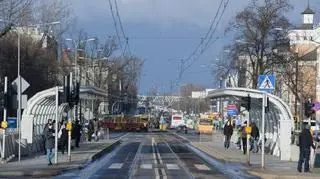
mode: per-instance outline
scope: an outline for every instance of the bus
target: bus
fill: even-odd
[[[197,124],[195,128],[195,130],[197,134],[204,133],[211,134],[213,130],[213,120],[208,118],[199,118],[197,122]]]
[[[185,124],[183,117],[183,114],[172,114],[171,119],[171,123],[170,128],[176,128],[182,125],[186,125]]]

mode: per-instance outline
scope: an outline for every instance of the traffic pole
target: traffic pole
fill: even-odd
[[[3,145],[2,149],[3,147],[2,152],[2,160],[5,161],[5,146],[6,136],[7,120],[7,106],[4,106],[3,111],[4,111],[3,114],[3,126],[2,124],[3,132],[3,139],[2,143],[3,141],[2,147]],[[9,78],[5,77],[4,82],[4,94],[7,94],[8,90],[7,92],[8,79]],[[7,97],[6,95],[3,96]],[[5,100],[7,100],[6,98]]]
[[[267,106],[266,102],[267,104],[267,93],[265,92],[263,92],[262,107],[262,130],[261,128],[262,134],[262,141],[261,162],[261,168],[264,169],[265,161],[265,152],[264,150],[265,146],[265,142],[264,138],[265,134],[265,107]]]
[[[71,122],[71,108],[68,112],[68,122],[67,126],[68,132],[68,162],[71,162],[71,127],[72,129]],[[72,89],[73,84],[72,71],[70,74],[70,89]]]
[[[59,122],[58,118],[58,114],[59,100],[59,88],[57,85],[55,91],[56,92],[55,99],[56,97],[55,112],[55,122],[56,120],[55,125],[55,156],[54,161],[55,159],[55,164],[58,164],[58,120]]]
[[[247,164],[250,165],[250,134],[247,130],[247,140],[246,144],[247,142],[246,146],[247,145],[246,149],[247,157]],[[247,126],[245,127],[250,128],[250,122],[251,124],[250,117],[250,111],[249,109],[248,114],[249,118],[248,119]]]

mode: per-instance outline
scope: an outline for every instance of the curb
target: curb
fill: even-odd
[[[93,162],[101,157],[105,154],[111,151],[120,144],[120,140],[117,140],[110,145],[103,149],[97,153],[92,155],[89,159],[89,163],[92,162]]]
[[[118,139],[100,151],[96,153],[91,156],[84,162],[80,164],[72,164],[75,166],[65,165],[56,165],[52,166],[58,168],[43,168],[39,170],[30,169],[29,171],[21,171],[17,170],[7,171],[0,172],[0,178],[6,177],[37,177],[35,178],[44,177],[51,177],[59,175],[63,173],[64,173],[76,170],[81,170],[90,163],[93,162],[101,157],[105,154],[111,151],[118,146],[121,142],[120,142],[123,136]]]

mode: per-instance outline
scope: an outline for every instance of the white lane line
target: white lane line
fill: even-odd
[[[194,164],[195,167],[199,170],[209,170],[211,169],[207,166],[203,164]]]
[[[160,176],[159,171],[159,169],[158,168],[154,168],[156,178],[157,177],[159,177]]]
[[[123,163],[114,163],[112,164],[107,168],[112,169],[121,169],[123,165]]]
[[[155,145],[157,155],[159,159],[161,165],[162,163],[163,165],[162,157],[161,159],[160,153],[157,146]]]
[[[142,164],[140,167],[140,168],[145,169],[152,169],[152,164]]]
[[[178,165],[176,164],[166,164],[167,169],[170,170],[179,170],[180,169]]]
[[[155,165],[157,162],[155,151],[154,143],[154,139],[152,136],[152,147],[153,161]]]
[[[156,153],[155,148],[155,141],[153,137],[152,138],[152,146],[153,160],[154,164],[157,164],[157,161],[155,151]],[[156,179],[160,179],[160,176],[158,168],[154,168],[155,176]]]
[[[164,168],[161,168],[162,177],[163,179],[167,179],[167,176]]]

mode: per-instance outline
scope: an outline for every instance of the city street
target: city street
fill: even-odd
[[[80,172],[72,172],[56,177],[57,179],[70,178],[119,178],[227,178],[223,173],[210,165],[196,155],[188,150],[184,143],[177,137],[174,134],[158,132],[159,133],[130,133],[123,138],[122,139],[122,144],[109,154],[89,166]]]

